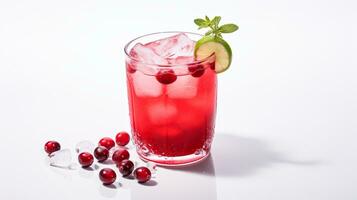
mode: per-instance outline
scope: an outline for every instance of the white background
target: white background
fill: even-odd
[[[357,200],[357,135],[357,56],[356,0],[287,0],[261,1],[257,0],[181,1],[71,1],[67,0],[55,1],[38,0],[28,1],[2,1],[0,3],[0,146],[1,157],[0,174],[0,199],[123,199],[155,199],[256,200],[261,199],[318,200]],[[182,170],[159,169],[154,185],[146,186],[136,184],[134,180],[118,179],[122,186],[115,189],[103,187],[98,180],[96,171],[75,170],[71,171],[49,167],[46,163],[43,145],[47,140],[55,139],[61,142],[63,148],[74,148],[75,143],[84,139],[96,141],[103,136],[113,136],[118,130],[130,130],[127,104],[123,47],[130,39],[146,33],[169,30],[195,31],[194,18],[206,15],[222,15],[222,22],[236,22],[241,30],[225,37],[233,47],[234,59],[230,70],[219,76],[218,112],[215,138],[211,157],[202,164]]]

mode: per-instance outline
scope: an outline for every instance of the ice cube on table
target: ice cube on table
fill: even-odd
[[[168,64],[167,60],[164,58],[155,53],[155,52],[152,48],[145,46],[140,43],[138,43],[134,45],[130,52],[130,56],[131,56],[140,61],[144,63],[157,64],[161,64],[163,65]],[[141,66],[136,66],[137,68]],[[140,64],[138,63],[137,63],[135,64]]]
[[[57,151],[50,154],[49,157],[50,157],[49,160],[50,165],[56,167],[69,169],[73,169],[77,166],[76,165],[75,163],[72,163],[72,157],[71,153],[69,149],[63,149],[58,151]]]
[[[172,58],[180,56],[193,56],[195,41],[191,40],[185,33],[179,33],[179,34],[148,43],[144,46],[148,47],[154,51],[155,53],[163,58]]]
[[[198,81],[200,79],[195,78],[188,74],[189,75],[178,76],[176,81],[172,83],[167,86],[167,93],[170,98],[179,98],[184,99],[191,98],[195,97],[197,93]]]
[[[157,81],[155,77],[155,76],[146,75],[139,71],[138,71],[132,75],[133,86],[134,88],[135,93],[137,96],[146,97],[157,97],[161,95],[162,93],[162,84]]]
[[[94,143],[91,143],[93,142],[87,140],[83,140],[83,141],[78,142],[76,145],[75,149],[77,153],[87,152],[92,153],[94,151],[95,147]]]

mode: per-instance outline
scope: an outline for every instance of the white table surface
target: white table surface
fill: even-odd
[[[40,199],[62,200],[67,199],[152,199],[259,200],[263,199],[286,200],[357,200],[357,83],[356,0],[313,0],[285,1],[281,0],[261,1],[256,0],[184,1],[72,1],[18,0],[0,2],[0,150],[1,154],[0,175],[0,199],[7,200]],[[239,32],[224,37],[231,43],[234,54],[233,62],[230,70],[219,76],[218,114],[212,156],[200,165],[178,170],[159,168],[156,178],[149,186],[141,185],[132,180],[118,179],[122,186],[115,189],[102,186],[97,177],[98,171],[66,170],[51,167],[46,164],[42,145],[49,139],[59,140],[64,148],[74,149],[76,142],[85,139],[96,141],[103,136],[113,136],[118,130],[129,130],[129,121],[124,70],[124,54],[122,49],[126,42],[135,37],[146,33],[169,30],[196,31],[193,18],[205,15],[222,15],[223,22],[235,22],[241,26]]]

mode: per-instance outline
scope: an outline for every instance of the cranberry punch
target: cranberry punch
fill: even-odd
[[[131,125],[133,138],[139,155],[142,159],[151,161],[163,165],[182,165],[199,161],[208,156],[214,132],[216,108],[216,97],[217,79],[215,70],[215,57],[214,53],[202,59],[194,58],[195,43],[203,36],[198,34],[179,32],[163,32],[146,35],[135,39],[126,45],[125,49],[126,57],[126,64],[127,84]]]

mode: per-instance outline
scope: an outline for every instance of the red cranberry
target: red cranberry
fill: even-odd
[[[205,69],[203,65],[197,65],[193,66],[189,66],[188,69],[190,73],[191,71],[191,75],[194,77],[199,77],[203,75],[205,71]]]
[[[173,70],[171,69],[163,69],[159,71],[156,75],[157,76],[155,76],[158,81],[163,84],[169,84],[174,82],[175,80],[176,82],[177,77]]]
[[[60,148],[61,148],[59,143],[56,141],[50,141],[46,142],[46,143],[44,147],[44,150],[49,154],[53,153],[54,152],[60,150]]]
[[[135,67],[134,66],[134,65],[127,63],[126,67],[127,71],[127,72],[131,73],[135,73],[136,71]]]
[[[151,174],[150,170],[146,167],[140,167],[136,169],[135,169],[134,173],[134,177],[138,180],[139,183],[144,183],[150,180],[151,176]]]
[[[132,161],[128,160],[124,160],[120,162],[119,163],[117,166],[119,170],[119,171],[123,176],[127,176],[131,174],[134,168],[134,163]]]
[[[109,168],[103,168],[99,173],[99,177],[101,181],[102,181],[104,185],[109,185],[113,183],[116,179],[116,175],[115,171]]]
[[[129,159],[130,155],[128,151],[125,149],[120,149],[116,151],[115,151],[112,156],[112,160],[117,164],[118,164],[122,161],[128,159]]]
[[[98,147],[96,147],[94,151],[94,155],[99,162],[102,162],[106,160],[107,158],[108,160],[109,154],[109,150],[107,148],[100,146]]]
[[[82,167],[85,168],[90,166],[90,164],[91,166],[94,160],[93,155],[87,152],[83,152],[78,155],[78,160]]]
[[[114,148],[115,144],[114,140],[108,137],[103,137],[105,138],[102,138],[99,142],[98,146],[102,146],[107,148],[109,151],[113,146]]]
[[[130,137],[128,133],[126,132],[119,132],[116,136],[116,143],[120,146],[124,146],[128,144],[130,140]]]

